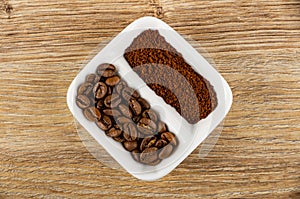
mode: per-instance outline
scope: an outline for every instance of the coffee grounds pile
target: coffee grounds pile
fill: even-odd
[[[143,32],[135,38],[129,47],[125,50],[124,57],[133,69],[147,84],[156,94],[164,99],[166,103],[175,108],[177,112],[191,124],[197,123],[200,120],[205,118],[214,110],[217,105],[217,97],[212,85],[192,68],[184,59],[180,53],[166,41],[164,37],[159,34],[158,30],[152,30],[150,29]]]

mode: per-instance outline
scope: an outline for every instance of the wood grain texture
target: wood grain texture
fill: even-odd
[[[0,167],[0,198],[23,198],[27,197],[42,198],[134,198],[143,197],[178,198],[300,198],[300,29],[300,0],[205,0],[201,1],[189,0],[68,0],[64,1],[44,0],[35,1],[19,0],[0,0]],[[86,149],[77,134],[72,117],[66,105],[66,93],[68,86],[79,70],[83,61],[99,43],[109,40],[135,19],[146,15],[159,17],[180,33],[201,44],[215,62],[216,67],[229,83],[233,91],[234,99],[233,105],[225,121],[223,131],[213,150],[204,158],[199,158],[197,149],[172,172],[161,180],[154,182],[141,182],[122,170],[113,170],[98,162]]]

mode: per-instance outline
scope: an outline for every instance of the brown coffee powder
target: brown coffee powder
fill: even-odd
[[[190,123],[195,124],[201,119],[205,118],[214,110],[217,105],[217,101],[216,94],[211,84],[199,74],[187,63],[179,52],[166,41],[164,37],[160,35],[158,31],[149,29],[143,32],[135,38],[129,47],[125,50],[124,57],[137,74],[141,77],[154,92],[165,100],[165,102],[175,108],[178,113]]]

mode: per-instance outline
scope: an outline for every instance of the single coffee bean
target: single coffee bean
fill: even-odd
[[[104,109],[105,108],[104,101],[105,100],[101,99],[96,103],[96,108],[100,109]]]
[[[105,115],[112,116],[112,109],[108,108],[103,109],[102,111]]]
[[[127,83],[125,81],[121,80],[120,81],[115,87],[116,92],[121,95],[122,91],[126,86],[127,88]]]
[[[159,121],[157,125],[157,129],[158,133],[162,133],[166,131],[168,131],[167,127],[165,123],[161,121]]]
[[[106,84],[110,86],[114,86],[119,83],[120,79],[121,78],[117,75],[115,75],[115,76],[107,78],[105,82]]]
[[[110,86],[106,86],[108,87],[107,95],[111,95],[112,93],[112,88]]]
[[[121,114],[118,110],[114,109],[104,109],[103,112],[105,114],[112,117],[117,117],[121,116]]]
[[[136,149],[134,149],[131,153],[132,156],[134,160],[136,160],[138,163],[140,160],[140,152]]]
[[[96,99],[102,99],[107,93],[108,89],[106,85],[102,82],[98,82],[98,84],[97,82],[93,88],[93,91]]]
[[[130,98],[129,106],[131,109],[134,115],[140,115],[142,111],[142,107],[141,106],[137,100],[132,98],[131,100]]]
[[[134,125],[131,121],[131,123],[125,123],[122,128],[123,132],[124,132],[123,134],[124,138],[128,141],[133,141],[137,139],[138,133],[137,129],[136,128],[135,123]]]
[[[118,107],[118,106],[121,102],[122,100],[119,95],[112,95],[111,102],[111,107],[114,108]]]
[[[90,95],[91,92],[93,88],[93,85],[91,83],[87,82],[86,82],[82,84],[81,84],[79,88],[78,87],[77,95],[88,95],[86,96]]]
[[[123,98],[126,102],[130,102],[128,101],[132,98],[137,98],[139,97],[139,93],[133,89],[129,87],[125,87],[122,91],[122,96]]]
[[[118,129],[121,129],[118,124],[114,124],[114,127]]]
[[[126,141],[124,137],[121,135],[117,137],[112,138],[116,141],[122,143]]]
[[[137,124],[137,126],[140,132],[146,135],[151,135],[155,133],[156,129],[156,125],[153,121],[148,118],[141,118]]]
[[[111,95],[109,95],[105,97],[104,102],[105,107],[110,108],[112,107],[110,107],[111,101]]]
[[[157,122],[158,118],[158,117],[155,111],[154,111],[150,109],[146,110],[142,113],[142,115],[143,117],[148,118],[155,122]]]
[[[105,131],[109,130],[112,126],[112,121],[109,116],[105,115],[103,115],[100,120],[96,122],[97,126],[102,130]]]
[[[97,73],[99,71],[103,71],[107,69],[112,70],[116,70],[115,66],[111,64],[107,63],[102,63],[104,64],[100,64],[97,69]]]
[[[154,166],[160,163],[161,161],[161,159],[158,159],[153,162],[147,163],[148,165],[153,166]]]
[[[140,115],[136,115],[132,117],[133,122],[136,123],[140,120],[141,116]]]
[[[110,130],[106,131],[106,135],[110,137],[114,137],[113,138],[120,136],[122,133],[123,132],[119,129],[114,127],[113,126]]]
[[[98,75],[94,74],[89,74],[86,78],[86,82],[88,82],[94,84],[98,82],[99,82],[100,78]]]
[[[130,118],[123,116],[119,116],[121,117],[115,118],[117,119],[116,122],[119,126],[123,126],[123,124],[128,123],[132,123],[132,120]]]
[[[119,109],[123,115],[129,118],[133,118],[131,117],[133,116],[131,111],[128,106],[128,105],[123,104],[119,104],[118,109],[119,107]]]
[[[169,143],[167,141],[160,139],[156,141],[155,146],[156,147],[159,149],[167,145]]]
[[[115,75],[116,72],[113,70],[107,69],[103,71],[102,76],[108,78],[109,77],[113,77],[111,76]]]
[[[157,140],[158,139],[154,136],[150,136],[143,138],[143,139],[140,145],[140,150],[142,151],[147,148],[149,148],[155,145]]]
[[[137,141],[127,141],[123,142],[123,144],[124,148],[128,151],[132,151],[137,148],[138,144],[137,145]]]
[[[104,63],[104,64],[99,65],[97,69],[98,76],[99,75],[107,78],[108,77],[112,77],[114,74],[115,76],[116,70],[115,66],[114,66],[111,64]]]
[[[158,154],[159,159],[164,159],[170,156],[173,150],[173,146],[170,144],[167,145],[160,150],[159,155]]]
[[[109,95],[104,99],[104,103],[107,108],[113,108],[117,107],[120,103],[121,102],[121,98],[117,95],[113,94],[115,95]]]
[[[93,107],[89,107],[85,109],[84,109],[83,113],[86,118],[91,121],[95,121],[94,122],[100,119],[101,118],[101,114],[99,110],[96,107],[92,106]]]
[[[148,164],[157,160],[158,156],[157,152],[157,148],[155,147],[150,147],[152,148],[147,148],[143,151],[142,152],[140,155],[140,161],[143,163]]]
[[[150,109],[150,105],[145,99],[140,97],[140,98],[137,99],[138,103],[139,102],[143,109]]]
[[[169,132],[164,132],[160,135],[161,139],[162,139],[168,142],[169,143],[170,143],[174,146],[178,145],[177,144],[177,141],[175,135],[173,133]]]
[[[90,106],[90,102],[89,98],[85,95],[78,95],[76,99],[76,104],[77,104],[79,108],[84,109]]]

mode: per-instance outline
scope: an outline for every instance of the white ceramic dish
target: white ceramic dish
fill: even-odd
[[[67,103],[70,110],[76,119],[94,138],[124,169],[137,178],[144,180],[155,180],[164,176],[170,172],[184,160],[218,125],[224,118],[230,109],[232,102],[232,93],[230,87],[221,75],[186,41],[174,30],[164,22],[156,18],[150,17],[144,17],[135,21],[129,25],[120,33],[90,61],[79,73],[75,78],[68,89],[67,98]],[[94,73],[98,65],[105,62],[114,64],[117,68],[122,78],[132,87],[138,90],[142,97],[148,100],[152,108],[158,112],[162,121],[166,123],[171,131],[178,137],[179,144],[171,156],[155,166],[144,165],[134,161],[130,154],[117,142],[106,136],[104,132],[99,129],[96,124],[85,119],[80,108],[78,108],[75,102],[78,86],[83,83],[87,74]],[[123,57],[124,50],[131,44],[132,40],[142,32],[148,29],[156,29],[175,48],[182,54],[185,59],[194,69],[197,72],[207,79],[213,86],[217,95],[218,105],[214,111],[206,118],[193,125],[190,124],[177,113],[174,108],[165,103],[163,99],[155,94],[137,75],[131,68]]]

